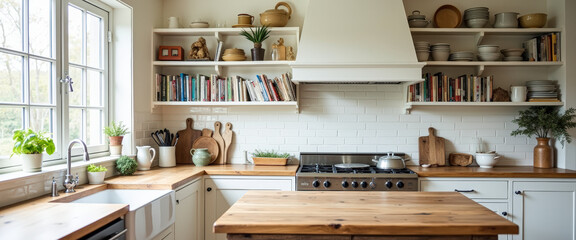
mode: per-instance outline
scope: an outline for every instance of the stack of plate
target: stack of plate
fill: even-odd
[[[246,58],[245,53],[243,49],[231,48],[233,49],[227,49],[225,50],[223,55],[222,58],[224,61],[242,61],[246,60]]]
[[[474,53],[470,52],[462,51],[458,51],[460,52],[454,52],[451,54],[450,55],[449,60],[452,61],[472,61],[474,58]]]
[[[432,56],[435,61],[446,61],[449,59],[450,53],[450,44],[446,43],[436,43],[431,45],[431,50]]]
[[[489,20],[489,9],[486,7],[473,7],[475,8],[470,8],[465,10],[464,15],[465,24],[470,28],[481,28],[485,26],[488,22]]]
[[[528,96],[529,101],[558,101],[559,98],[557,88],[557,81],[551,80],[533,80],[527,82]]]
[[[481,61],[497,61],[500,59],[501,55],[499,51],[499,46],[497,45],[479,45],[478,48],[478,59]]]
[[[417,56],[418,61],[422,62],[428,60],[430,51],[430,46],[429,42],[423,41],[416,41],[418,42],[414,42],[414,44]]]

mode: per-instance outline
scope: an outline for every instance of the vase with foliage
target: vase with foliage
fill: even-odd
[[[104,130],[104,134],[108,136],[109,137],[110,147],[110,151],[111,155],[120,155],[122,151],[122,143],[124,135],[125,135],[129,133],[128,128],[121,122],[123,121],[118,122],[112,121],[110,125],[105,127]]]
[[[250,41],[254,43],[254,48],[251,49],[252,55],[252,61],[260,61],[264,60],[265,49],[263,48],[262,47],[262,42],[267,39],[268,39],[271,31],[269,30],[267,26],[261,26],[263,27],[258,27],[250,28],[250,32],[249,32],[244,29],[242,30],[240,34]]]
[[[15,130],[13,135],[13,139],[14,143],[11,157],[15,154],[20,156],[22,163],[22,168],[24,172],[37,172],[42,171],[42,153],[45,152],[50,155],[55,152],[55,145],[53,141],[50,137],[44,136],[45,133],[41,132],[37,132],[31,129],[25,130]]]
[[[291,155],[287,153],[279,153],[273,150],[259,150],[257,149],[252,155],[253,160],[255,165],[286,165]]]
[[[102,184],[104,181],[107,169],[107,168],[101,165],[95,166],[97,165],[91,164],[87,167],[87,173],[89,184]]]
[[[576,123],[574,120],[576,109],[570,108],[561,113],[559,107],[549,106],[533,106],[525,110],[519,112],[519,117],[515,118],[512,122],[517,124],[519,128],[510,133],[512,136],[523,135],[530,137],[535,136],[538,142],[534,150],[534,167],[541,168],[553,168],[552,148],[549,144],[550,138],[553,138],[561,143],[563,147],[565,142],[570,143],[572,139],[568,132],[569,129],[576,127]]]
[[[137,161],[134,159],[128,156],[122,155],[124,156],[122,156],[116,160],[116,168],[121,175],[129,176],[134,174],[138,167]]]

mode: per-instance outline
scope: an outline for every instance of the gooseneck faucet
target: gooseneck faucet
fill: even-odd
[[[75,139],[70,142],[68,146],[67,161],[67,173],[65,177],[64,183],[64,187],[66,188],[65,192],[67,193],[71,193],[75,192],[74,187],[78,184],[79,180],[78,174],[76,174],[76,178],[74,178],[71,172],[71,152],[72,148],[75,143],[79,143],[83,145],[84,151],[83,158],[84,156],[84,161],[89,161],[89,159],[88,150],[86,145],[82,140],[78,139]]]

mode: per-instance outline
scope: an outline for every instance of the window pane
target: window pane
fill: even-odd
[[[82,121],[82,109],[73,108],[69,108],[69,121],[68,123],[69,139],[74,139],[79,138],[77,139],[82,139],[82,131],[81,133],[82,127],[81,129]]]
[[[72,106],[82,106],[82,100],[83,84],[82,69],[75,67],[70,67],[69,70],[69,75],[72,79],[73,83],[73,87],[74,91],[73,92],[69,92],[69,105]]]
[[[36,131],[41,131],[53,133],[54,129],[53,128],[55,119],[52,118],[56,117],[54,115],[54,109],[52,108],[44,108],[32,107],[30,110],[30,128],[35,130]]]
[[[73,6],[69,5],[68,8],[69,17],[68,22],[68,36],[69,62],[72,63],[82,64],[82,57],[83,47],[82,43],[83,37],[82,25],[83,21],[83,11]]]
[[[103,144],[103,133],[101,129],[102,129],[103,123],[103,115],[101,110],[93,109],[89,109],[91,110],[88,110],[86,130],[87,132],[86,141],[87,145],[96,145]]]
[[[41,0],[29,0],[29,7],[30,5],[29,14],[29,53],[47,57],[52,57],[52,38],[51,29],[52,31],[51,22],[51,12],[52,10],[51,5],[51,1]]]
[[[23,57],[2,53],[0,53],[0,102],[19,103],[23,103],[23,77],[22,73],[23,63]]]
[[[101,57],[102,51],[101,51],[103,43],[102,44],[103,38],[101,22],[102,24],[101,18],[88,13],[87,18],[87,34],[86,38],[87,44],[86,43],[87,49],[87,65],[92,67],[101,68]]]
[[[32,59],[30,61],[30,97],[32,103],[38,103],[49,104],[53,103],[52,90],[53,85],[51,69],[52,71],[52,63],[40,60]]]
[[[102,106],[102,91],[101,93],[102,87],[102,77],[100,72],[96,71],[89,70],[88,72],[87,83],[87,106]]]
[[[14,130],[19,129],[23,129],[23,116],[24,108],[10,107],[0,107],[0,119],[2,119],[0,122],[0,155],[9,156],[12,151],[12,134]]]
[[[15,50],[22,51],[22,46],[23,41],[22,34],[22,0],[2,0],[0,3],[0,21],[2,24],[2,34],[0,34],[0,46],[6,48]]]

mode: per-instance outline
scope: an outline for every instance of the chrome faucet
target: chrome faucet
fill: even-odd
[[[75,179],[71,173],[71,152],[72,148],[75,143],[81,143],[84,149],[84,161],[89,161],[89,157],[87,147],[85,143],[81,140],[79,139],[75,139],[70,142],[68,146],[67,161],[67,173],[65,177],[64,183],[64,187],[66,188],[65,192],[67,193],[71,193],[75,192],[74,187],[78,184],[79,180],[78,174],[77,173]]]

